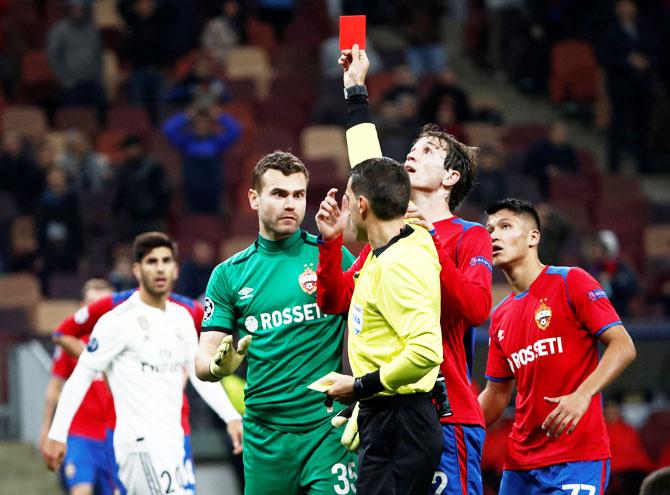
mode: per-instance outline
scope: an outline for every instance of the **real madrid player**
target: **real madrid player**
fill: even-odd
[[[355,493],[355,457],[340,444],[340,433],[335,430],[330,421],[334,413],[325,407],[321,393],[308,389],[308,385],[334,370],[340,371],[345,320],[343,316],[324,314],[316,305],[316,267],[318,260],[317,238],[299,229],[305,214],[308,171],[300,159],[289,153],[276,151],[260,159],[253,171],[253,183],[248,195],[251,208],[258,212],[259,236],[253,244],[216,267],[211,276],[206,292],[205,313],[196,364],[197,376],[204,380],[218,380],[235,369],[246,353],[248,357],[247,385],[245,391],[244,446],[245,494],[288,494],[304,493],[339,494]],[[343,270],[351,264],[354,257],[343,247]],[[233,333],[240,337],[236,352],[232,347]]]
[[[594,279],[580,268],[544,266],[538,258],[541,224],[533,204],[514,199],[505,199],[488,208],[486,225],[492,237],[494,265],[502,269],[513,291],[493,311],[489,335],[490,346],[486,371],[487,385],[479,397],[487,426],[495,423],[511,399],[514,379],[517,387],[515,421],[509,440],[500,493],[504,495],[557,494],[603,494],[607,486],[611,453],[603,416],[600,391],[617,377],[635,358],[636,348],[604,291]],[[606,346],[602,358],[598,360],[598,341]]]
[[[182,395],[186,374],[194,375],[194,359],[197,346],[197,335],[192,317],[186,309],[168,299],[178,272],[175,257],[176,244],[167,236],[159,232],[148,232],[135,238],[133,271],[139,282],[139,290],[122,303],[101,317],[95,326],[86,349],[80,356],[78,363],[63,389],[43,452],[50,469],[57,469],[62,462],[66,449],[65,439],[72,419],[97,373],[103,372],[107,375],[116,411],[114,446],[120,481],[129,494],[192,493],[185,487],[189,481],[184,469],[184,431],[181,424]],[[212,384],[219,394],[223,394],[222,387]]]

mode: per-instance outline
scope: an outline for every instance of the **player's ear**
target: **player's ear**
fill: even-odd
[[[369,210],[369,204],[368,199],[361,195],[356,198],[357,200],[357,205],[359,212],[360,215],[362,219],[365,219]]]
[[[456,170],[452,169],[446,169],[443,176],[442,183],[442,187],[452,187],[460,180],[461,176],[460,172]]]
[[[531,229],[528,235],[528,239],[529,247],[537,247],[539,244],[541,235],[539,230],[535,229]]]
[[[257,191],[254,189],[249,189],[248,192],[248,198],[250,206],[253,210],[258,210],[258,199],[259,195]]]

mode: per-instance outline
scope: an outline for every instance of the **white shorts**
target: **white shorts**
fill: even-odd
[[[127,495],[162,495],[166,494],[181,495],[192,495],[193,491],[186,488],[187,476],[184,467],[183,451],[150,451],[132,451],[121,458],[117,458],[119,479],[127,491]]]

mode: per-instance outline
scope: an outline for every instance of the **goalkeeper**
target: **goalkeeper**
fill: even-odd
[[[260,234],[251,246],[217,266],[212,274],[206,291],[205,308],[199,351],[196,360],[196,372],[200,379],[214,381],[233,372],[246,356],[248,366],[245,392],[244,447],[245,494],[300,494],[354,494],[356,473],[355,457],[340,444],[340,432],[330,424],[334,413],[324,406],[322,394],[306,387],[331,371],[342,371],[342,352],[345,320],[343,316],[322,313],[316,303],[316,269],[319,255],[316,238],[300,229],[306,206],[306,192],[309,174],[302,161],[290,153],[274,152],[262,158],[254,168],[252,189],[248,192],[250,207],[258,212]],[[348,268],[354,257],[342,247],[342,269]],[[233,334],[241,337],[238,343],[233,342]]]

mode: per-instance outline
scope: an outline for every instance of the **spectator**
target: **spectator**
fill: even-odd
[[[501,151],[492,145],[485,145],[481,147],[479,156],[476,185],[472,190],[470,194],[469,200],[484,206],[492,204],[508,196],[508,192],[504,170],[504,159]]]
[[[241,134],[241,126],[233,117],[213,107],[198,106],[177,114],[164,123],[163,132],[170,142],[182,153],[183,159],[182,166],[184,190],[187,208],[190,212],[213,213],[218,211],[220,203],[220,193],[222,186],[222,171],[221,156],[223,152],[235,143]]]
[[[146,153],[143,143],[139,136],[131,135],[124,141],[123,146],[126,153],[126,158],[119,168],[117,191],[113,209],[122,226],[122,239],[131,240],[141,233],[149,231],[164,231],[166,218],[169,207],[170,193],[163,167]]]
[[[467,137],[457,118],[455,108],[453,103],[450,99],[446,99],[441,101],[436,110],[435,118],[433,122],[446,132],[454,137],[461,142],[467,142]]]
[[[256,14],[258,19],[269,24],[273,27],[275,36],[279,41],[284,42],[284,31],[295,15],[296,4],[295,0],[258,0],[255,2],[257,9]]]
[[[201,45],[221,66],[225,61],[227,52],[230,48],[239,45],[244,39],[244,22],[245,16],[238,1],[234,0],[225,0],[222,4],[222,11],[220,16],[210,19],[204,27],[201,38]]]
[[[137,287],[137,280],[133,274],[132,266],[133,262],[131,250],[130,246],[126,245],[121,245],[116,248],[113,258],[113,262],[112,269],[108,275],[109,282],[113,285],[116,292],[119,292],[135,288]]]
[[[526,157],[523,170],[524,174],[534,177],[542,194],[545,199],[549,197],[551,178],[561,174],[579,174],[579,166],[577,156],[573,146],[569,141],[566,123],[556,120],[551,126],[548,137],[539,140],[532,144]]]
[[[585,239],[582,248],[583,266],[601,285],[619,315],[625,318],[629,313],[629,304],[638,291],[637,276],[631,267],[619,257],[619,251],[618,242],[615,235],[612,231],[602,230],[596,235]],[[599,297],[597,293],[593,297]]]
[[[518,19],[520,14],[521,0],[485,0],[489,18],[488,29],[488,62],[494,71],[497,78],[502,79],[506,78],[505,72],[510,68],[506,66],[507,58],[511,43],[514,26]]]
[[[170,91],[167,97],[168,102],[172,103],[193,104],[200,106],[210,106],[224,102],[230,99],[229,91],[224,82],[218,75],[214,61],[207,54],[201,54],[195,61],[191,69],[186,76],[176,83]]]
[[[101,193],[105,188],[111,176],[111,171],[108,158],[92,149],[89,139],[80,131],[75,130],[69,130],[66,136],[64,153],[58,164],[69,174],[75,189],[78,193],[86,192]]]
[[[205,292],[209,278],[216,264],[215,252],[212,246],[208,243],[202,240],[198,240],[193,244],[192,255],[181,264],[180,275],[175,287],[175,292],[179,293],[194,299],[199,299]]]
[[[608,156],[610,171],[617,173],[620,167],[620,154],[622,143],[630,141],[636,158],[639,172],[650,172],[647,144],[652,103],[651,94],[656,56],[656,39],[652,27],[638,20],[636,4],[630,0],[617,0],[616,5],[616,21],[602,38],[599,49],[599,55],[607,76],[607,85],[611,106],[611,116],[608,140]]]
[[[16,193],[17,185],[29,159],[24,149],[22,138],[19,132],[12,130],[8,130],[4,132],[0,146],[0,190],[12,193]]]
[[[537,203],[536,209],[540,218],[542,229],[542,235],[540,241],[539,250],[540,256],[545,264],[557,266],[562,264],[563,255],[562,257],[563,250],[572,233],[572,227],[569,221],[560,213],[546,203]]]
[[[80,256],[83,250],[79,207],[76,193],[68,182],[68,176],[64,170],[54,166],[47,174],[47,186],[39,201],[37,217],[37,224],[40,265],[39,275],[44,295],[49,296],[49,280],[52,274],[57,271],[73,272],[77,270]]]
[[[38,201],[46,187],[46,179],[47,175],[52,168],[56,167],[57,161],[57,155],[53,145],[44,139],[39,145],[35,154],[35,160],[25,164],[26,166],[19,178],[16,190],[17,195],[17,204],[22,212],[27,213],[34,213]]]
[[[447,66],[447,53],[442,41],[441,20],[446,11],[445,1],[439,0],[424,0],[418,9],[416,2],[409,0],[403,0],[400,5],[400,10],[403,27],[407,34],[408,44],[406,51],[406,58],[412,70],[418,78],[428,74],[437,74]]]
[[[453,106],[456,122],[461,123],[472,119],[472,112],[469,97],[465,90],[458,84],[457,75],[455,71],[449,68],[445,68],[439,73],[437,81],[422,104],[421,114],[423,122],[436,122],[437,116],[437,110],[443,102],[449,102]]]
[[[93,106],[97,109],[100,120],[104,120],[105,102],[104,90],[102,85],[103,49],[99,31],[91,19],[90,12],[91,2],[84,0],[66,0],[66,17],[55,25],[48,33],[47,46],[47,54],[50,67],[54,72],[61,87],[60,103],[64,106]]]
[[[127,29],[122,51],[125,59],[129,61],[132,67],[129,83],[131,100],[134,104],[145,106],[153,123],[157,125],[159,121],[159,106],[162,99],[164,88],[164,69],[171,63],[169,50],[166,50],[168,29],[177,16],[177,10],[172,0],[120,0],[118,8],[127,25]]]

